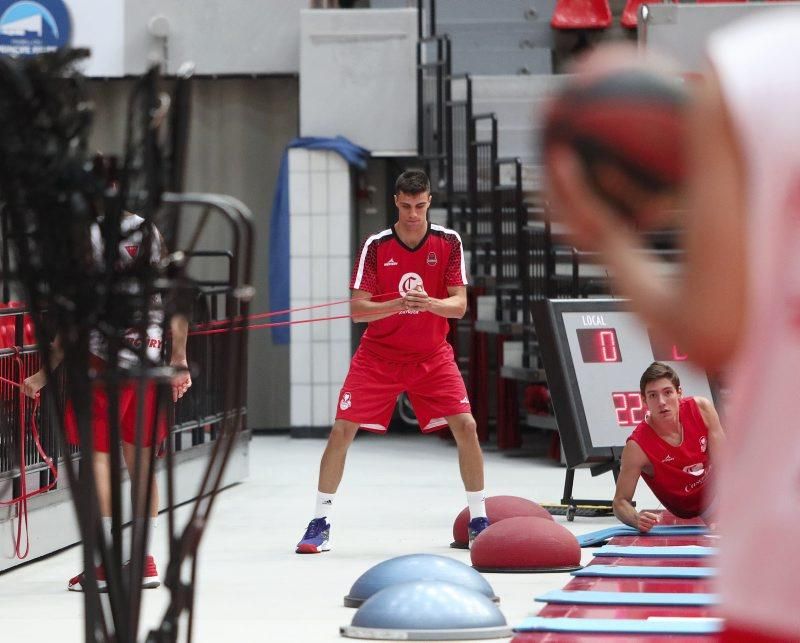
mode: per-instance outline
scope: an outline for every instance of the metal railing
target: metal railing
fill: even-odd
[[[470,199],[471,219],[470,232],[471,272],[476,282],[485,283],[494,277],[494,267],[493,206],[493,186],[499,182],[498,168],[496,162],[498,151],[498,136],[497,119],[494,114],[479,114],[472,117],[470,125]],[[489,123],[488,138],[479,137],[479,124],[482,120]]]
[[[19,307],[0,309],[0,331],[11,328],[14,337],[28,341],[15,341],[0,349],[0,469],[0,481],[12,479],[12,484],[0,486],[0,501],[18,497],[20,466],[20,412],[26,425],[24,451],[27,476],[39,472],[41,477],[39,486],[45,487],[52,482],[47,464],[37,450],[30,427],[32,420],[36,422],[42,447],[58,468],[64,457],[57,433],[63,423],[58,420],[57,409],[65,407],[63,374],[56,370],[56,387],[42,388],[38,407],[31,398],[22,396],[19,388],[10,382],[21,384],[24,376],[30,376],[40,369],[40,357],[37,346],[32,342],[32,328],[26,327],[27,309]],[[217,426],[231,409],[224,409],[223,392],[229,375],[222,366],[229,362],[224,354],[226,334],[189,336],[187,350],[191,363],[196,367],[193,377],[193,385],[182,399],[176,403],[170,434],[172,448],[178,451],[209,442],[216,438]],[[218,295],[226,296],[232,289],[230,279],[236,275],[230,272],[227,280],[202,282],[195,301],[195,322],[206,322],[220,319],[216,314]],[[67,456],[80,457],[80,446],[70,445],[67,449]],[[197,252],[197,256],[225,256],[231,253]],[[237,310],[228,310],[229,315],[237,315]],[[9,337],[8,332],[0,332],[0,337]]]
[[[417,49],[417,135],[418,157],[425,165],[431,181],[432,189],[444,191],[447,180],[447,140],[446,105],[450,100],[450,42],[448,36],[434,36],[418,40]]]
[[[494,257],[495,273],[496,321],[526,323],[527,302],[523,298],[522,279],[528,259],[525,247],[525,238],[522,232],[525,223],[526,215],[522,198],[522,164],[519,158],[502,158],[495,161],[497,177],[501,174],[501,166],[510,165],[513,170],[513,181],[509,184],[496,183],[493,187],[493,233],[495,250]]]
[[[472,115],[472,79],[467,75],[448,78],[450,99],[445,103],[445,114],[447,149],[446,160],[446,191],[447,227],[458,230],[463,235],[469,232],[469,198],[471,177],[470,166],[470,150]],[[456,99],[454,88],[457,83],[463,83],[463,93]]]

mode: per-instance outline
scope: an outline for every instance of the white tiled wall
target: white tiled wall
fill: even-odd
[[[351,244],[352,234],[350,170],[344,159],[334,152],[300,149],[289,150],[290,233],[291,307],[296,308],[349,299],[349,281],[353,262]],[[351,323],[348,319],[291,325],[290,363],[291,381],[290,421],[293,427],[325,427],[332,423],[339,392],[351,358]],[[295,313],[291,319],[298,320],[349,314],[349,305],[344,304]]]

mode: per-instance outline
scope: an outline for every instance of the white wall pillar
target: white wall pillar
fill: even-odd
[[[335,152],[294,148],[289,151],[290,238],[291,308],[310,306],[348,299],[352,262],[352,199],[350,169],[345,160]],[[328,427],[333,422],[338,394],[346,374],[351,356],[351,321],[346,319],[291,325],[290,364],[291,392],[290,421],[292,427]],[[342,304],[292,314],[292,321],[349,314],[349,304]]]

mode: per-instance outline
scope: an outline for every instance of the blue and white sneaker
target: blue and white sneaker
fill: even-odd
[[[296,549],[296,553],[301,554],[306,554],[321,553],[330,549],[329,543],[330,539],[330,526],[325,517],[314,519],[309,523],[302,539],[298,544]]]
[[[478,535],[490,525],[488,518],[484,517],[477,517],[470,520],[468,527],[469,546],[471,547],[473,542]]]

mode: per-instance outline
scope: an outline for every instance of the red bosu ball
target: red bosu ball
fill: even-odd
[[[563,571],[575,569],[580,566],[581,548],[575,536],[567,529],[554,521],[536,517],[524,516],[504,520],[488,527],[475,540],[470,551],[473,567],[480,571],[512,572]]]
[[[522,497],[501,495],[486,498],[486,504],[487,516],[491,525],[509,518],[523,516],[533,516],[553,520],[549,512],[535,502]],[[469,511],[467,506],[457,516],[453,525],[453,546],[465,548],[468,546],[468,533]]]

